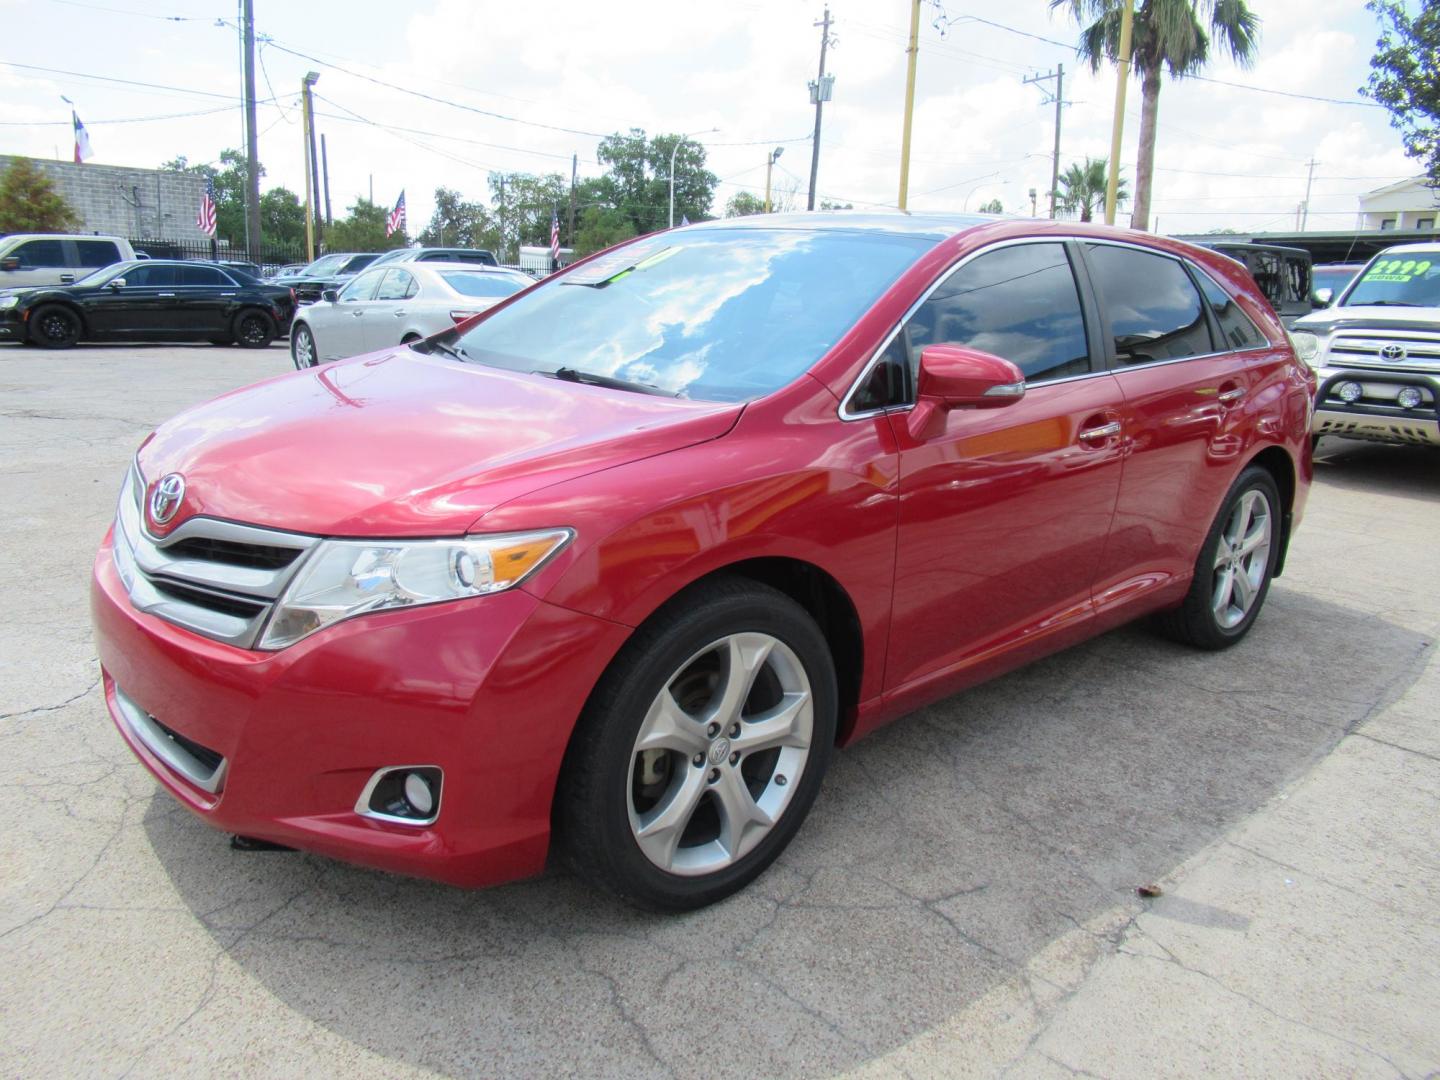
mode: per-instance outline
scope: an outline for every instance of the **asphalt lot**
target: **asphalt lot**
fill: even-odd
[[[1222,655],[1197,654],[1129,627],[908,717],[838,757],[813,814],[791,850],[745,894],[684,918],[643,915],[598,897],[563,875],[478,893],[400,879],[299,854],[240,853],[162,794],[112,730],[100,697],[86,604],[88,569],[131,453],[149,429],[183,406],[291,367],[283,342],[262,352],[210,347],[89,347],[62,353],[0,345],[0,554],[10,571],[0,601],[0,1076],[247,1075],[793,1076],[860,1075],[1435,1075],[1440,1059],[1440,677],[1433,644],[1440,629],[1440,452],[1326,443],[1289,567],[1247,643]],[[1146,901],[1135,888],[1154,881],[1164,895]]]

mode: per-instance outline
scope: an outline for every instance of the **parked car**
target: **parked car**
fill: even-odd
[[[137,257],[128,240],[110,236],[31,233],[0,237],[0,289],[39,285],[71,283],[99,268]]]
[[[337,289],[342,287],[361,271],[370,265],[379,257],[378,253],[332,253],[320,257],[306,266],[302,272],[293,279],[288,279],[282,283],[295,289],[297,298],[302,304],[317,301],[325,289]]]
[[[489,266],[498,266],[498,261],[492,252],[482,249],[434,247],[409,247],[393,249],[384,253],[371,265],[388,265],[396,263],[427,262],[468,263]]]
[[[1364,264],[1358,263],[1316,265],[1312,267],[1312,306],[1316,308],[1328,307],[1342,294],[1345,288],[1363,268]]]
[[[1313,310],[1311,273],[1312,261],[1310,253],[1304,249],[1284,246],[1220,241],[1205,245],[1245,264],[1287,329],[1294,321]]]
[[[261,267],[253,262],[240,260],[187,259],[185,261],[220,267],[228,271],[236,271],[258,281],[263,281],[265,276]]]
[[[478,886],[539,872],[552,847],[584,876],[643,906],[674,910],[709,904],[752,881],[797,833],[833,752],[914,708],[1142,615],[1203,650],[1234,646],[1252,628],[1300,519],[1311,477],[1307,423],[1313,379],[1244,268],[1213,252],[1143,233],[1048,221],[852,212],[715,221],[641,238],[574,265],[428,341],[291,373],[185,411],[140,444],[94,568],[93,613],[106,702],[124,740],[178,802],[218,829],[404,873]]]
[[[1331,307],[1296,321],[1293,336],[1299,354],[1317,369],[1318,381],[1313,424],[1315,438],[1329,434],[1389,444],[1440,445],[1440,244],[1410,244],[1387,248],[1365,265]]]
[[[274,282],[282,278],[296,278],[301,276],[309,264],[287,264],[274,268],[273,272],[268,276],[267,280]]]
[[[297,368],[419,340],[466,319],[534,283],[527,275],[507,270],[484,268],[469,264],[417,263],[368,269],[338,292],[326,290],[320,302],[306,307],[291,329],[291,356]]]
[[[204,340],[259,349],[287,332],[296,303],[290,289],[268,285],[219,267],[188,262],[151,259],[124,262],[103,268],[69,286],[44,286],[0,291],[0,341],[20,341],[51,348],[66,348],[83,341],[127,340],[132,341]]]

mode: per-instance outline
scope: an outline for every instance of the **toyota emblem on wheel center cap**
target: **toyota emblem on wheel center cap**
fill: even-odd
[[[170,473],[162,478],[156,486],[150,498],[149,507],[151,519],[157,525],[163,525],[169,522],[175,515],[182,503],[185,491],[185,481],[180,473]]]
[[[728,757],[731,749],[729,739],[722,737],[713,743],[710,748],[708,755],[712,764],[718,765]]]
[[[1406,358],[1406,351],[1402,346],[1395,344],[1386,344],[1380,350],[1380,356],[1387,361],[1400,361]]]

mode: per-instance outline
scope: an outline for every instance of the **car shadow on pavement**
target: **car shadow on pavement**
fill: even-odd
[[[1343,489],[1440,502],[1440,447],[1422,446],[1395,446],[1329,437],[1322,439],[1313,456],[1316,481]]]
[[[1128,627],[911,715],[837,756],[820,800],[790,851],[750,889],[711,909],[675,918],[643,914],[600,896],[564,874],[476,893],[367,871],[301,854],[232,852],[225,840],[158,792],[145,813],[146,832],[179,895],[229,958],[287,1005],[349,1040],[388,1058],[452,1074],[819,1075],[863,1063],[936,1028],[1027,965],[1060,935],[1133,900],[1136,886],[1160,878],[1273,797],[1325,755],[1348,730],[1403,691],[1419,674],[1426,639],[1378,618],[1285,589],[1282,579],[1248,641],[1224,654],[1195,653]],[[1335,656],[1345,656],[1345,678],[1336,679]]]

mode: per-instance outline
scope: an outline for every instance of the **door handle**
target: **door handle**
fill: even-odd
[[[1105,424],[1083,430],[1078,435],[1078,439],[1082,441],[1098,441],[1116,436],[1121,433],[1122,427],[1119,421],[1112,421]]]
[[[392,313],[394,317],[399,318],[406,316],[407,312],[402,310],[397,310]]]
[[[1242,399],[1246,394],[1246,389],[1242,387],[1234,387],[1234,388],[1221,392],[1217,394],[1217,401],[1223,405],[1231,405],[1236,403]]]
[[[237,294],[234,292],[222,292],[220,295],[223,297],[232,297]]]
[[[364,315],[364,310],[357,310],[352,312],[352,317],[358,318]]]
[[[157,294],[159,298],[173,298],[176,294],[172,292],[162,292]]]

